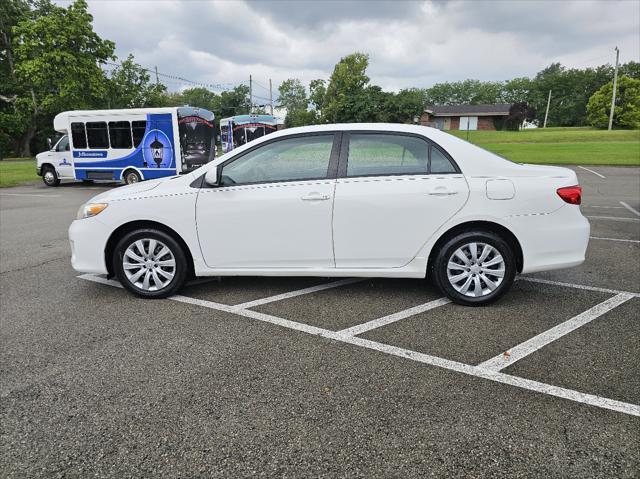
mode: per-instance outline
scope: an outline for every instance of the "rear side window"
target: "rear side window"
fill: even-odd
[[[141,121],[133,121],[132,124],[133,142],[133,146],[136,147],[140,144],[144,136],[147,121],[143,120]]]
[[[366,134],[352,133],[350,137],[347,167],[347,177],[359,176],[390,175],[419,174],[428,174],[428,151],[429,145],[423,140],[411,136],[384,134]]]
[[[109,143],[107,127],[107,122],[87,122],[86,127],[88,144],[89,148],[97,148],[101,149],[105,148],[109,148]]]
[[[119,121],[115,122],[109,122],[108,126],[109,128],[109,136],[111,148],[122,149],[130,149],[132,146],[132,142],[131,127],[129,121]]]
[[[85,127],[84,123],[71,123],[72,140],[74,148],[79,149],[83,149],[87,147],[87,144],[85,131]]]
[[[456,169],[449,159],[435,146],[431,146],[430,165],[430,173],[456,173]]]

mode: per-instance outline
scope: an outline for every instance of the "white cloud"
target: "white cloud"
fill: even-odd
[[[622,61],[640,60],[640,1],[499,1],[399,2],[329,1],[301,2],[252,0],[242,1],[88,1],[96,29],[101,36],[116,41],[118,55],[123,59],[130,51],[143,66],[157,66],[160,71],[206,83],[237,83],[248,80],[250,73],[263,86],[272,78],[275,85],[286,78],[297,77],[305,83],[314,78],[327,78],[340,57],[355,51],[367,52],[371,57],[369,73],[373,83],[390,90],[413,86],[424,87],[440,81],[452,81],[465,79],[500,80],[521,76],[530,76],[555,61],[571,66],[584,67],[613,61],[613,46],[620,46]],[[263,87],[256,86],[257,94],[267,96]],[[177,84],[168,83],[169,88],[180,88]]]

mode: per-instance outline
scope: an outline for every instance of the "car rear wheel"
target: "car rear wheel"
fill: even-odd
[[[128,185],[134,184],[139,182],[143,180],[142,179],[139,173],[138,173],[134,170],[127,170],[123,176],[124,183]]]
[[[60,185],[60,180],[57,175],[55,169],[51,167],[44,167],[42,171],[42,175],[43,181],[46,186],[54,187]]]
[[[139,296],[147,298],[165,298],[174,294],[182,287],[186,279],[188,270],[187,258],[181,246],[173,237],[162,231],[153,229],[140,229],[127,234],[118,243],[114,251],[113,266],[119,280],[126,289]]]
[[[456,236],[448,240],[438,252],[435,261],[433,273],[435,281],[440,290],[455,303],[472,306],[484,305],[495,301],[504,295],[510,288],[515,278],[517,268],[514,253],[508,243],[492,232],[470,231]]]

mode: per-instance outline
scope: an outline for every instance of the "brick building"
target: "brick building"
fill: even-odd
[[[437,128],[443,130],[496,130],[496,123],[499,124],[508,116],[511,104],[482,104],[478,105],[451,105],[427,107],[420,118],[420,124]]]

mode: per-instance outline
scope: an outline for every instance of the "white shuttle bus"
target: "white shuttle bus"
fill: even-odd
[[[56,186],[64,179],[89,181],[98,180],[121,181],[129,184],[148,179],[172,176],[190,171],[212,160],[215,156],[214,114],[207,110],[191,107],[169,107],[162,108],[80,111],[69,111],[58,114],[54,119],[54,129],[64,135],[50,150],[37,155],[37,172],[47,186]]]

